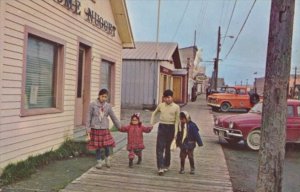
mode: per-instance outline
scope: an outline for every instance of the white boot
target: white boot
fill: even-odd
[[[110,156],[106,157],[105,158],[105,163],[107,168],[110,168],[111,166],[110,160]]]
[[[102,167],[102,163],[103,164],[102,160],[97,160],[96,168],[99,169],[103,168]]]

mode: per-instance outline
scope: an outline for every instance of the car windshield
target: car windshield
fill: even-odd
[[[248,112],[255,113],[262,113],[262,102],[257,103],[254,107],[253,105],[252,109]]]

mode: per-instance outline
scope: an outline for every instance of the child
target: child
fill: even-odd
[[[158,175],[162,176],[165,172],[167,172],[169,168],[171,160],[171,155],[170,148],[171,144],[177,133],[177,129],[179,121],[179,117],[180,109],[179,105],[173,102],[173,91],[168,89],[164,91],[163,96],[163,103],[160,103],[152,114],[151,119],[151,124],[153,125],[156,114],[160,113],[156,145],[156,155],[157,161]]]
[[[109,127],[109,122],[108,115],[110,117],[116,127],[120,129],[120,123],[114,113],[110,104],[106,102],[108,98],[108,91],[105,89],[100,89],[97,100],[93,102],[89,106],[89,110],[87,116],[87,121],[86,126],[88,141],[89,139],[88,148],[90,150],[96,150],[96,157],[97,161],[96,168],[102,168],[103,162],[101,159],[101,149],[105,149],[105,161],[106,167],[110,168],[110,147],[115,147],[115,142],[110,132]]]
[[[193,121],[192,123],[190,116],[186,111],[181,111],[179,117],[180,117],[180,121],[179,128],[176,140],[177,145],[180,147],[180,151],[181,167],[179,173],[181,174],[185,174],[184,169],[186,156],[188,156],[190,164],[190,174],[195,174],[195,170],[193,154],[194,149],[196,146],[196,141],[198,145],[199,146],[203,146],[203,144],[201,138],[199,134],[199,130],[197,126]]]
[[[121,132],[126,132],[128,133],[127,142],[127,149],[129,152],[129,156],[128,154],[129,160],[129,167],[132,168],[133,166],[133,160],[136,154],[138,157],[137,165],[138,164],[140,164],[142,160],[142,150],[145,148],[143,142],[143,132],[148,133],[152,130],[152,127],[147,127],[143,126],[140,120],[140,117],[138,113],[136,113],[131,116],[131,120],[130,124],[126,126],[122,126],[119,130]]]

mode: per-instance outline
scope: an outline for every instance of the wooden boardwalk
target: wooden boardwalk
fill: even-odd
[[[216,192],[225,192],[233,191],[227,167],[222,148],[217,142],[218,138],[214,136],[212,131],[213,121],[211,110],[207,107],[204,99],[200,98],[194,103],[190,103],[181,109],[190,112],[193,121],[197,123],[200,128],[200,133],[204,142],[204,146],[195,148],[194,154],[196,171],[194,176],[189,174],[189,163],[187,158],[185,166],[186,168],[186,174],[178,174],[180,166],[179,155],[179,148],[172,152],[172,160],[170,170],[162,176],[157,175],[155,150],[157,130],[155,127],[150,134],[144,134],[144,140],[146,148],[143,152],[143,161],[141,165],[134,164],[133,168],[128,168],[128,153],[125,146],[119,151],[112,156],[112,168],[105,167],[99,170],[93,167],[81,176],[68,185],[62,192],[91,192],[108,191],[113,192],[122,191],[136,191],[163,192],[170,191],[174,192],[191,191]]]

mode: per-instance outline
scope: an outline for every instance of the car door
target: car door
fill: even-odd
[[[298,105],[288,105],[287,112],[287,123],[286,140],[288,142],[300,142],[300,106]]]

